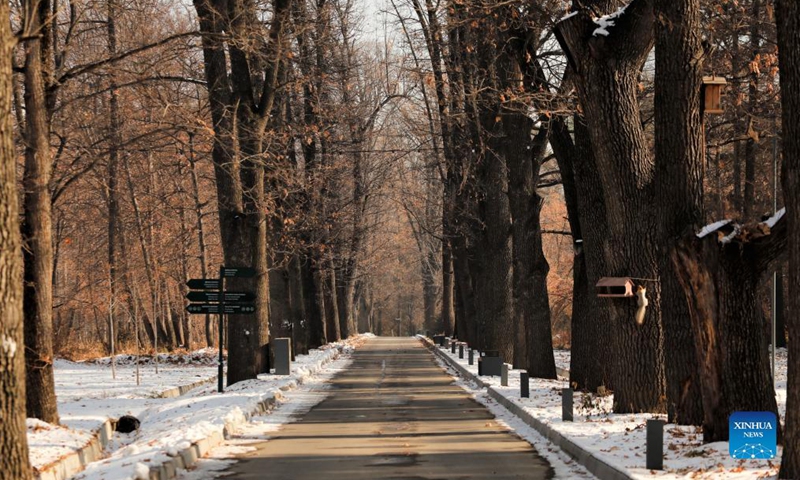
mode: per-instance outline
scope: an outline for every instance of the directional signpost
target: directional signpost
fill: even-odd
[[[218,392],[223,392],[223,347],[222,343],[223,333],[223,315],[247,315],[256,313],[256,306],[252,303],[256,296],[251,292],[224,292],[224,279],[229,278],[251,278],[257,275],[255,269],[244,267],[228,267],[220,266],[219,279],[192,279],[187,282],[187,286],[193,290],[186,294],[187,300],[198,303],[190,303],[186,308],[189,314],[219,314],[219,343]]]
[[[215,292],[199,291],[192,291],[187,294],[186,297],[189,301],[196,302],[211,302],[218,303],[220,299],[219,293]],[[224,292],[223,299],[226,303],[230,302],[232,303],[251,302],[255,300],[255,295],[250,292]]]
[[[187,306],[187,311],[192,314],[220,314],[220,307],[219,303],[215,304],[204,304],[194,303]],[[226,304],[222,308],[222,313],[227,315],[234,314],[250,314],[255,313],[255,306],[251,304]]]

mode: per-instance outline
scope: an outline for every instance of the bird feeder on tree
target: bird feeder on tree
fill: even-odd
[[[702,94],[703,98],[703,113],[712,114],[722,114],[723,110],[721,101],[722,93],[722,88],[728,83],[724,77],[706,76],[703,80]]]
[[[597,282],[596,286],[597,296],[601,298],[610,298],[631,297],[635,296],[633,291],[634,283],[632,279],[628,277],[603,277]]]

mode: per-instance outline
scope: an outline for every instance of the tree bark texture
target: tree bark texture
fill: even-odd
[[[595,391],[601,386],[613,388],[612,378],[614,361],[598,362],[597,358],[612,359],[614,338],[610,328],[612,324],[609,302],[596,297],[595,284],[606,273],[604,253],[608,247],[608,236],[603,189],[602,185],[596,180],[599,176],[586,125],[582,117],[575,115],[573,120],[574,140],[570,135],[565,121],[557,118],[553,123],[550,141],[561,172],[568,215],[575,252],[573,267],[573,309],[571,323],[571,337],[570,384],[576,389]]]
[[[27,443],[25,365],[23,322],[23,261],[20,253],[21,249],[16,168],[16,155],[14,145],[14,129],[11,111],[13,98],[12,91],[12,57],[16,42],[12,34],[10,22],[1,22],[0,27],[0,191],[0,320],[0,401],[0,475],[3,479],[26,480],[32,478]],[[9,19],[9,2],[3,2],[0,6],[0,18]]]
[[[605,195],[606,216],[609,230],[610,247],[606,253],[606,276],[658,279],[658,209],[654,205],[652,187],[654,164],[642,125],[637,95],[639,75],[653,44],[653,17],[652,0],[634,0],[608,31],[609,35],[594,34],[597,27],[588,10],[579,10],[578,14],[562,21],[556,26],[556,35],[575,73],[574,81],[587,123]],[[646,285],[650,304],[643,325],[637,325],[633,318],[636,303],[629,298],[610,299],[617,360],[614,381],[614,411],[618,413],[641,412],[661,412],[665,410],[665,378],[663,353],[663,334],[660,316],[660,290],[657,281]]]
[[[800,336],[800,3],[789,0],[778,0],[776,16],[778,31],[783,140],[782,187],[785,200],[789,259],[787,304],[788,314],[786,318],[790,341],[788,367],[787,408],[783,454],[779,478],[788,479],[800,478],[800,345],[796,341]]]
[[[764,230],[763,224],[744,225],[739,232],[730,232],[732,240],[721,240],[726,233],[713,232],[701,238],[691,232],[679,242],[673,253],[673,262],[686,295],[695,341],[703,406],[703,442],[728,441],[728,418],[735,411],[769,411],[777,413],[777,405],[773,388],[765,336],[758,333],[763,322],[758,299],[758,288],[769,268],[774,266],[786,249],[786,222],[782,219],[771,229]]]
[[[659,216],[663,223],[660,267],[662,296],[661,305],[665,347],[665,367],[667,382],[667,402],[668,422],[698,426],[704,417],[697,374],[698,367],[686,300],[671,263],[671,251],[675,242],[687,229],[698,231],[704,220],[703,193],[705,150],[702,111],[703,41],[701,23],[701,8],[699,0],[655,0],[656,29],[655,124],[656,181],[656,197],[663,207]]]
[[[25,103],[26,107],[25,146],[25,165],[23,177],[23,208],[24,218],[22,226],[24,269],[25,348],[28,416],[55,424],[59,422],[54,385],[52,331],[52,286],[53,266],[51,196],[49,187],[52,165],[49,137],[50,133],[50,122],[45,85],[46,79],[52,72],[49,35],[42,31],[51,14],[49,1],[31,1],[24,3],[32,35],[42,35],[31,40],[25,44]]]
[[[284,56],[284,31],[292,0],[275,0],[266,46],[268,57],[263,66],[263,80],[254,81],[253,69],[260,68],[247,52],[248,39],[257,16],[252,4],[246,1],[194,0],[203,36],[205,70],[215,134],[212,158],[214,162],[223,250],[226,267],[253,267],[258,274],[252,279],[229,279],[226,283],[231,290],[250,290],[256,294],[256,314],[228,321],[228,385],[256,377],[262,367],[261,348],[269,339],[269,280],[267,260],[267,222],[265,214],[264,136],[275,101],[280,63]],[[224,42],[223,33],[231,36],[231,41]],[[231,74],[229,79],[227,72],[228,60]]]

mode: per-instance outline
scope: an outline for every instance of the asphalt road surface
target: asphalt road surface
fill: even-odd
[[[352,366],[332,379],[331,395],[294,423],[286,425],[269,440],[254,446],[258,449],[244,456],[229,469],[231,475],[223,478],[305,480],[400,479],[546,479],[554,477],[550,465],[526,442],[496,423],[492,414],[484,407],[473,400],[436,364],[432,354],[414,338],[373,338],[354,353]]]

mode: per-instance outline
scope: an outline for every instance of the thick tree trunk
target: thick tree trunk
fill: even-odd
[[[663,21],[656,22],[655,129],[656,177],[656,201],[663,205],[660,217],[663,230],[660,235],[664,242],[661,248],[661,303],[665,348],[665,367],[667,383],[667,409],[669,422],[699,426],[704,416],[697,375],[698,365],[686,300],[673,268],[670,253],[675,240],[689,228],[696,232],[704,221],[703,196],[705,150],[704,145],[704,123],[702,117],[702,89],[703,62],[697,60],[703,56],[700,0],[655,0],[655,15]]]
[[[0,320],[0,401],[0,473],[5,479],[28,480],[31,476],[27,439],[25,394],[25,359],[23,337],[23,289],[21,280],[23,275],[23,263],[20,253],[21,249],[16,168],[16,157],[13,140],[13,122],[10,114],[12,106],[12,70],[11,61],[16,42],[12,34],[10,22],[3,22],[0,26],[0,112],[4,112],[0,117]],[[9,19],[9,2],[3,2],[0,6],[0,18]]]
[[[753,218],[757,211],[757,206],[755,200],[755,177],[757,158],[759,146],[751,132],[755,132],[755,116],[750,116],[747,126],[747,137],[745,148],[745,168],[743,210],[743,218],[748,219]],[[749,36],[750,58],[754,59],[760,54],[761,38],[760,23],[763,19],[760,15],[761,7],[761,0],[753,0],[751,6],[750,29]],[[748,112],[753,112],[757,110],[759,101],[759,77],[758,70],[751,68],[748,85]]]
[[[445,236],[445,241],[443,241],[442,260],[442,295],[441,318],[441,332],[449,336],[453,334],[455,325],[455,294],[454,285],[455,287],[452,256],[448,238],[450,237]]]
[[[302,265],[299,254],[293,254],[287,267],[289,279],[289,286],[291,313],[292,329],[292,337],[294,341],[293,353],[304,354],[308,352],[309,326],[308,316],[306,312],[306,293],[304,289]]]
[[[475,292],[480,335],[479,344],[482,349],[498,351],[505,362],[513,362],[514,339],[511,215],[508,194],[508,181],[505,150],[506,140],[503,135],[506,119],[496,122],[496,111],[483,113],[481,120],[482,127],[491,136],[478,168],[478,187],[480,193],[478,203],[478,217],[482,224],[476,244],[480,247],[482,254],[476,258]]]
[[[787,308],[788,306],[787,324],[790,341],[789,348],[787,402],[784,444],[780,474],[781,479],[800,479],[800,345],[797,341],[800,336],[800,3],[790,0],[778,0],[777,16],[782,110],[783,144],[782,185],[785,202],[789,258]]]
[[[729,242],[718,241],[717,232],[699,238],[692,232],[679,242],[673,253],[673,262],[686,295],[695,341],[695,349],[699,363],[699,380],[703,404],[703,438],[706,443],[728,440],[728,418],[735,411],[769,411],[777,414],[777,406],[771,376],[765,336],[759,334],[763,321],[758,300],[758,287],[769,267],[773,266],[785,250],[786,240],[786,222],[780,221],[765,236],[755,225],[747,226]],[[730,372],[747,372],[746,375],[734,375]]]
[[[508,194],[512,218],[513,258],[513,305],[515,333],[518,342],[515,346],[514,357],[514,368],[525,368],[532,377],[556,379],[556,370],[552,346],[552,337],[549,300],[547,288],[547,277],[549,266],[543,252],[540,216],[543,199],[538,195],[537,188],[540,167],[547,141],[549,126],[542,126],[540,132],[531,140],[533,122],[529,117],[517,114],[508,116],[502,123],[505,131],[504,148],[500,151],[508,161]],[[516,352],[521,347],[524,352]]]
[[[286,337],[290,335],[292,326],[291,305],[289,277],[288,271],[285,264],[286,260],[284,255],[279,251],[280,247],[274,239],[271,243],[271,262],[269,272],[270,300],[270,310],[269,314],[270,322],[270,337]],[[273,232],[275,227],[273,222]]]
[[[202,32],[207,34],[202,38],[207,83],[215,134],[212,155],[215,165],[220,225],[225,264],[229,267],[252,267],[257,273],[254,279],[233,278],[226,281],[227,287],[233,290],[241,289],[255,292],[256,314],[228,321],[228,384],[255,378],[263,367],[262,346],[269,341],[269,281],[267,261],[267,233],[264,168],[262,161],[264,135],[275,100],[281,61],[286,57],[284,47],[284,30],[291,7],[291,0],[274,0],[273,16],[265,48],[266,60],[257,66],[248,48],[249,42],[236,40],[247,39],[257,15],[252,4],[243,0],[225,1],[194,0]],[[255,75],[264,80],[256,85],[253,81]],[[264,71],[254,75],[253,69],[262,67]],[[223,41],[223,32],[234,40]],[[236,139],[232,138],[234,119]],[[230,56],[226,60],[226,44]]]
[[[557,24],[557,36],[576,74],[574,78],[581,104],[584,110],[604,191],[613,192],[605,196],[606,213],[609,230],[610,247],[606,253],[607,276],[658,279],[658,209],[653,201],[652,182],[654,166],[642,125],[637,97],[640,71],[653,44],[653,13],[651,0],[634,0],[610,28],[609,35],[593,35],[597,27],[585,9]],[[629,298],[610,299],[617,361],[614,379],[614,412],[665,412],[665,384],[663,334],[660,316],[660,290],[657,282],[646,284],[650,305],[644,323],[639,325],[633,320],[636,303]]]
[[[597,361],[597,359],[613,359],[613,338],[609,328],[611,321],[609,306],[605,299],[597,299],[594,286],[606,270],[604,256],[608,241],[604,199],[602,185],[595,180],[599,175],[585,123],[581,117],[575,116],[573,122],[575,133],[574,142],[565,123],[560,118],[554,121],[550,141],[560,169],[574,249],[573,278],[573,307],[571,323],[571,340],[570,382],[575,388],[596,391],[601,386],[612,388],[613,361]]]
[[[320,263],[312,260],[309,255],[301,265],[304,296],[306,304],[306,322],[308,323],[309,337],[308,344],[309,348],[316,348],[327,343],[328,339],[327,325],[330,325],[326,315],[324,290],[325,284],[323,276],[324,270],[319,269]]]
[[[46,33],[34,38],[25,44],[25,92],[26,116],[25,141],[25,165],[23,177],[23,206],[24,218],[22,226],[24,269],[24,285],[25,339],[27,415],[54,424],[59,423],[53,377],[52,313],[52,287],[53,265],[51,203],[49,184],[52,166],[49,138],[50,132],[50,122],[45,87],[45,77],[51,74],[48,72],[50,52]],[[33,17],[26,20],[32,24],[32,34],[38,35],[51,15],[49,1],[40,0],[32,3],[25,2],[25,8]]]

